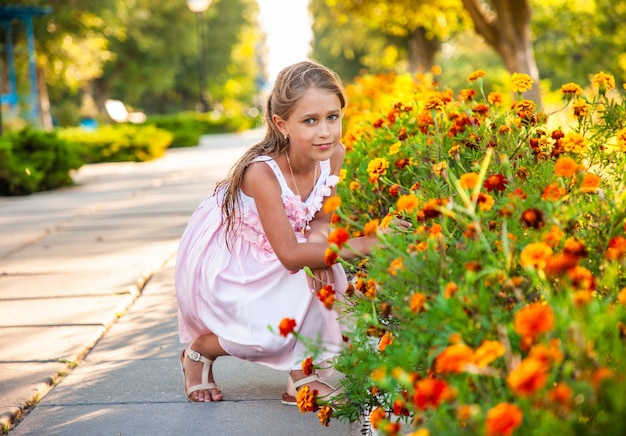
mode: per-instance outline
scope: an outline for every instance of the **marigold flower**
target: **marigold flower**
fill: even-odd
[[[474,354],[473,363],[479,367],[484,367],[488,366],[491,362],[504,355],[505,351],[505,347],[499,341],[491,340],[485,340],[476,350]]]
[[[586,172],[583,176],[580,189],[581,191],[586,193],[595,192],[599,189],[600,185],[600,179],[597,175],[592,173]]]
[[[395,197],[399,196],[400,193],[402,188],[401,186],[397,184],[392,184],[394,185],[390,186],[388,191],[390,195],[390,196]]]
[[[548,370],[552,364],[558,363],[562,362],[564,356],[560,346],[560,341],[557,339],[552,339],[548,345],[542,344],[533,345],[528,354],[528,357],[536,360],[542,363],[545,369]]]
[[[373,219],[366,223],[364,226],[363,232],[365,236],[375,235],[377,232],[380,221],[377,219]]]
[[[381,222],[380,227],[383,228],[388,228],[389,224],[390,225],[394,218],[394,216],[390,214],[387,214],[383,219]]]
[[[379,343],[378,345],[378,349],[380,352],[384,352],[387,347],[392,344],[395,338],[395,336],[390,332],[386,332],[381,338]]]
[[[380,407],[375,408],[370,414],[370,422],[372,426],[374,429],[378,429],[380,425],[381,421],[385,420],[386,418],[386,412]]]
[[[620,151],[625,152],[626,152],[626,128],[623,128],[616,133],[617,145]]]
[[[573,391],[571,387],[564,383],[560,382],[547,392],[547,397],[550,402],[569,409],[571,405],[571,401],[573,396]]]
[[[528,120],[532,119],[532,117],[536,110],[536,105],[534,101],[525,99],[515,103],[515,109],[518,116],[523,119]]]
[[[327,309],[331,310],[335,301],[335,295],[336,293],[332,285],[324,285],[317,293],[318,298],[324,305]]]
[[[444,298],[448,299],[452,297],[458,290],[459,289],[457,284],[453,282],[449,282],[445,285],[444,290]]]
[[[312,357],[307,357],[302,361],[301,366],[304,374],[308,376],[312,374],[313,372],[313,362]]]
[[[566,99],[570,100],[571,99],[576,96],[581,95],[583,91],[581,87],[577,84],[572,82],[562,85],[561,90],[561,92],[565,95]]]
[[[601,71],[595,75],[592,81],[593,85],[599,88],[599,92],[602,94],[614,88],[615,88],[615,80],[613,75],[608,74]]]
[[[389,162],[384,158],[375,158],[369,162],[367,168],[367,172],[371,182],[376,181],[381,175],[385,175],[389,166]]]
[[[296,325],[296,321],[294,319],[288,318],[284,318],[280,321],[279,328],[279,332],[281,336],[287,337],[291,332],[292,334],[294,330]]]
[[[619,303],[624,306],[626,306],[626,287],[624,287],[618,294],[617,298]]]
[[[564,274],[571,268],[575,267],[578,262],[578,258],[574,256],[565,253],[561,253],[548,258],[546,266],[544,270],[548,277],[556,277],[560,276]]]
[[[336,263],[337,263],[338,257],[338,253],[337,253],[333,250],[331,248],[327,248],[325,252],[324,259],[326,265],[330,266]]]
[[[332,416],[332,412],[333,414],[332,408],[328,406],[322,406],[318,414],[318,418],[322,426],[329,427],[330,419]]]
[[[543,242],[529,243],[522,251],[520,255],[520,263],[524,268],[529,266],[538,269],[545,269],[548,260],[553,254],[552,248],[547,244]]]
[[[564,233],[557,225],[553,225],[548,233],[542,236],[542,241],[551,246],[554,247],[558,245],[562,239],[564,235]]]
[[[510,373],[507,378],[507,383],[514,393],[522,397],[529,397],[545,386],[548,376],[543,362],[532,358],[526,358],[513,370]]]
[[[341,206],[342,202],[341,198],[337,196],[332,196],[327,198],[324,202],[323,206],[323,210],[325,213],[329,213],[333,212]]]
[[[442,373],[459,373],[464,371],[465,366],[473,361],[474,353],[470,347],[464,344],[455,344],[445,348],[435,359],[435,367],[437,372]]]
[[[479,193],[477,199],[477,204],[480,210],[484,212],[488,211],[492,209],[495,202],[494,198],[490,195],[485,193]]]
[[[356,191],[360,189],[360,184],[356,181],[352,181],[349,186],[350,191],[352,192]]]
[[[414,210],[418,207],[419,201],[417,197],[413,194],[407,194],[399,197],[396,203],[396,205],[398,212],[410,212]]]
[[[336,244],[339,249],[349,240],[349,235],[348,231],[344,228],[336,228],[332,230],[328,237],[328,242],[332,244]]]
[[[587,150],[588,146],[588,142],[586,138],[578,133],[574,132],[568,132],[561,140],[561,144],[566,152],[571,152],[577,154],[582,154]]]
[[[573,287],[578,290],[582,290],[593,291],[595,287],[596,280],[592,272],[586,268],[578,265],[571,268],[567,271],[568,277],[569,277]]]
[[[590,113],[590,105],[583,99],[579,98],[573,102],[572,107],[572,113],[576,119],[581,118],[588,117]]]
[[[545,220],[543,211],[537,208],[529,208],[522,212],[521,221],[524,226],[530,228],[538,229],[542,228],[545,223]]]
[[[427,99],[427,100],[425,104],[425,108],[427,109],[439,111],[443,111],[445,108],[445,101],[438,96],[432,96]]]
[[[435,163],[433,166],[433,171],[436,175],[441,176],[443,172],[447,169],[447,162],[445,161],[441,161],[443,162]]]
[[[591,380],[595,388],[598,389],[606,379],[613,377],[613,371],[609,368],[604,367],[600,367],[592,373],[592,378]]]
[[[466,173],[461,176],[459,180],[460,186],[465,189],[471,190],[472,189],[477,185],[478,181],[478,174],[473,172],[469,172],[471,173]]]
[[[535,302],[521,308],[516,314],[514,318],[514,328],[517,333],[524,338],[528,338],[533,340],[540,335],[553,329],[555,321],[555,315],[551,307],[540,302]]]
[[[392,261],[388,269],[389,273],[395,276],[396,276],[399,271],[407,269],[406,268],[403,264],[403,260],[402,256],[392,260]]]
[[[429,408],[436,409],[444,401],[452,397],[452,392],[446,381],[430,378],[417,381],[414,392],[413,401],[414,405],[420,410],[425,410]]]
[[[500,403],[488,411],[486,419],[486,436],[508,436],[512,435],[514,430],[521,425],[523,417],[522,413],[518,406],[510,403]]]
[[[571,177],[576,174],[579,166],[577,162],[572,158],[568,156],[563,156],[558,159],[555,165],[554,171],[556,175],[566,177]]]
[[[505,177],[501,174],[495,174],[490,176],[485,180],[484,185],[485,189],[489,192],[496,190],[500,192],[504,191],[508,182]]]
[[[510,85],[513,92],[522,93],[526,92],[526,91],[531,89],[534,82],[529,75],[525,74],[517,73],[513,73],[510,80]]]
[[[608,260],[620,260],[626,256],[626,238],[620,236],[616,236],[609,241],[608,247],[605,253],[605,258]]]
[[[486,76],[487,74],[484,70],[480,70],[480,69],[470,73],[470,75],[468,77],[468,81],[473,82],[477,80]]]
[[[304,413],[309,412],[313,412],[318,410],[317,399],[317,390],[312,391],[307,384],[299,389],[296,395],[296,403],[300,412]]]
[[[416,313],[416,314],[421,312],[424,311],[424,307],[426,302],[426,296],[419,292],[415,292],[411,297],[409,301],[409,307],[411,311],[411,312]]]
[[[487,100],[490,104],[495,105],[499,105],[503,103],[504,99],[504,95],[500,92],[499,92],[493,91],[495,92],[490,92],[487,97]],[[502,125],[504,126],[500,126],[499,133],[501,134],[508,133],[511,131],[510,127],[506,126]]]
[[[480,414],[480,406],[476,404],[462,404],[458,406],[456,414],[458,420],[460,424],[464,426],[466,424],[475,417]]]

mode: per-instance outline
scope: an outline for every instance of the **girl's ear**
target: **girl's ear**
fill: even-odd
[[[275,125],[283,135],[287,133],[286,132],[284,129],[284,120],[279,116],[275,114],[273,115],[272,116],[272,120]]]

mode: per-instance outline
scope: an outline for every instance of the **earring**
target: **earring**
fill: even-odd
[[[287,140],[288,137],[286,133],[284,133],[283,136],[284,136],[284,140]]]

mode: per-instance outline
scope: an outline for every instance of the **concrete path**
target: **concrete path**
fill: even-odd
[[[77,186],[24,197],[0,197],[0,431],[12,435],[172,435],[185,434],[210,435],[359,435],[359,426],[332,420],[329,429],[321,426],[315,413],[302,414],[294,407],[281,405],[280,398],[286,386],[286,374],[230,357],[218,359],[213,369],[226,401],[202,405],[188,402],[184,396],[178,355],[184,346],[178,343],[173,271],[178,240],[192,211],[247,147],[261,138],[261,130],[241,134],[204,136],[199,147],[169,150],[166,156],[154,162],[86,165],[75,174]]]

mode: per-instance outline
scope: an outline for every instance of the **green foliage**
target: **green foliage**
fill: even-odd
[[[79,147],[81,155],[86,163],[112,162],[138,162],[149,161],[162,156],[170,145],[174,135],[168,131],[149,125],[120,124],[103,126],[92,131],[76,128],[58,129],[59,136]]]
[[[24,195],[39,191],[47,190],[74,184],[69,171],[82,167],[83,162],[79,156],[79,152],[74,144],[58,136],[56,132],[44,132],[27,128],[18,132],[10,133],[0,137],[0,194],[5,195]]]

